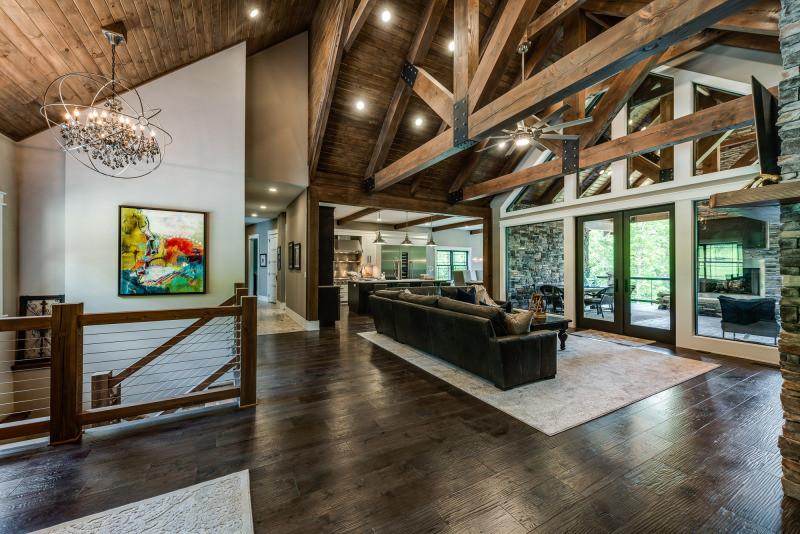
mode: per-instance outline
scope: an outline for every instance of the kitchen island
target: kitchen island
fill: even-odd
[[[401,279],[399,280],[391,280],[372,279],[368,280],[352,280],[348,282],[348,304],[350,312],[358,314],[365,314],[369,313],[369,297],[375,290],[393,288],[418,287],[425,285],[432,285],[439,286],[452,284],[450,280]]]

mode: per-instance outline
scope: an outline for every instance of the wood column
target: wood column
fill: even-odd
[[[257,296],[246,296],[241,299],[241,306],[242,310],[241,323],[240,368],[240,383],[239,408],[254,406],[257,402],[256,390],[257,366]]]
[[[83,331],[78,322],[79,316],[83,314],[83,304],[53,304],[51,316],[51,329],[50,432],[50,445],[80,441],[82,431],[78,416],[82,406]]]
[[[493,248],[492,217],[491,214],[483,219],[483,278],[484,286],[492,297],[496,297],[499,293],[494,286],[493,269],[493,260],[492,262]]]

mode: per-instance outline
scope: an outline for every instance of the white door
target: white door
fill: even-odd
[[[277,301],[277,278],[278,274],[277,269],[277,260],[278,238],[277,230],[271,230],[268,234],[268,255],[267,278],[267,297],[269,302],[274,303]]]

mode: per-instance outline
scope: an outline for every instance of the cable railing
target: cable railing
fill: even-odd
[[[241,408],[255,405],[256,353],[256,297],[246,296],[246,289],[237,284],[235,295],[217,307],[104,313],[83,313],[83,304],[55,304],[51,316],[0,319],[0,350],[7,341],[1,332],[47,331],[50,360],[34,379],[14,375],[15,371],[0,371],[0,441],[49,432],[51,445],[79,440],[84,427],[115,423],[124,420],[156,416],[195,406],[237,400]],[[4,389],[4,381],[13,382],[13,387]],[[28,393],[29,400],[21,400],[21,393]],[[5,389],[14,391],[7,401]]]
[[[636,302],[649,303],[654,304],[659,303],[660,299],[658,293],[665,293],[669,294],[671,279],[668,277],[640,277],[630,276],[631,292],[631,301]]]

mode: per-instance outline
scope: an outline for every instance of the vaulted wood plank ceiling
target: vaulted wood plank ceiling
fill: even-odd
[[[118,73],[130,84],[135,86],[240,42],[246,40],[248,53],[256,52],[308,29],[319,0],[0,0],[0,132],[15,140],[22,139],[44,128],[44,122],[38,111],[43,92],[51,80],[67,72],[80,71],[109,74],[111,67],[110,49],[100,31],[101,27],[117,21],[123,21],[128,31],[128,43],[118,48]],[[84,98],[90,93],[81,87],[74,87],[75,93]],[[249,11],[257,7],[261,13],[251,20]]]

